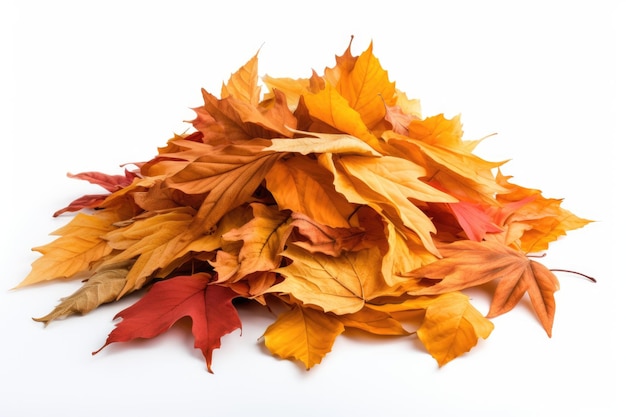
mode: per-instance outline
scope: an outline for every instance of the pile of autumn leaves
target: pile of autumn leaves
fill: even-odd
[[[550,270],[525,255],[545,250],[550,242],[587,222],[560,207],[560,200],[544,198],[540,191],[517,186],[499,172],[502,163],[487,162],[472,153],[479,141],[463,141],[459,118],[446,119],[443,115],[421,118],[418,100],[411,100],[392,83],[370,48],[355,57],[348,48],[333,67],[305,79],[262,77],[269,92],[261,97],[256,56],[234,73],[217,97],[203,90],[204,105],[195,109],[194,132],[171,138],[155,157],[120,176],[89,172],[72,176],[103,186],[107,194],[84,196],[58,212],[80,211],[69,223],[54,233],[59,238],[37,249],[41,254],[20,286],[54,279],[83,278],[83,286],[39,321],[47,322],[72,314],[83,314],[135,291],[148,288],[138,302],[116,315],[120,319],[104,344],[155,337],[184,317],[191,317],[195,346],[202,351],[210,371],[212,351],[220,346],[220,338],[242,326],[233,300],[248,299],[266,306],[277,317],[262,336],[270,353],[302,362],[307,369],[319,363],[345,328],[355,328],[378,335],[400,336],[414,333],[441,366],[467,351],[491,333],[494,324],[474,308],[462,290],[495,282],[488,318],[510,311],[526,293],[542,326],[550,336],[555,310],[554,294],[559,282]],[[419,324],[416,332],[407,331],[406,318]]]

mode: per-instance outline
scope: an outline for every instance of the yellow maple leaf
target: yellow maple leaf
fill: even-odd
[[[285,277],[285,280],[270,288],[267,292],[280,293],[290,293],[305,304],[313,304],[327,312],[338,314],[356,313],[364,306],[366,301],[386,293],[388,288],[381,273],[381,266],[382,258],[377,248],[364,249],[357,252],[347,252],[335,257],[319,253],[312,253],[295,245],[288,245],[283,255],[292,260],[291,264],[274,270]]]

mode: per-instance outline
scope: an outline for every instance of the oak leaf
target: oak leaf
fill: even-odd
[[[212,373],[212,352],[221,346],[221,337],[242,327],[237,311],[231,302],[238,295],[229,288],[210,284],[211,276],[207,274],[197,274],[188,276],[180,276],[156,283],[139,301],[118,313],[115,317],[123,320],[117,323],[115,328],[109,335],[104,345],[93,354],[96,354],[111,343],[128,341],[139,338],[153,338],[165,332],[175,323],[184,317],[189,317],[192,321],[191,330],[195,339],[194,347],[200,349],[206,360],[207,369]]]

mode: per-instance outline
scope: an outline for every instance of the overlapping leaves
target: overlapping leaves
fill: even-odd
[[[108,193],[81,197],[56,213],[83,210],[57,232],[57,240],[36,249],[42,254],[20,286],[56,279],[86,278],[83,287],[65,299],[51,313],[37,320],[47,322],[70,314],[83,314],[142,288],[150,288],[136,304],[118,314],[122,318],[104,344],[158,336],[183,317],[191,317],[194,340],[211,370],[212,351],[220,346],[220,338],[241,326],[233,300],[244,299],[272,306],[277,318],[264,334],[265,345],[272,354],[301,361],[308,370],[332,350],[334,339],[348,328],[389,336],[416,335],[440,366],[468,351],[494,328],[461,291],[493,281],[497,283],[487,318],[510,311],[526,293],[544,330],[550,335],[555,313],[554,295],[559,281],[546,267],[527,258],[527,253],[545,250],[551,241],[589,222],[560,207],[560,200],[544,198],[540,191],[517,186],[499,172],[503,163],[485,161],[473,153],[478,141],[464,141],[459,117],[449,119],[441,115],[422,118],[418,101],[409,99],[390,79],[370,47],[357,57],[349,49],[336,59],[336,66],[300,79],[263,77],[267,90],[262,98],[256,54],[224,84],[219,98],[203,90],[204,105],[195,109],[194,132],[172,137],[154,158],[119,176],[88,172],[75,176],[103,186]],[[403,320],[408,316],[422,319],[417,331],[408,331]]]

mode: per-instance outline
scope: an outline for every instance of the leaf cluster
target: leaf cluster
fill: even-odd
[[[134,305],[117,314],[121,319],[104,344],[158,336],[183,317],[191,317],[195,346],[203,352],[210,371],[212,351],[220,346],[221,337],[242,326],[232,300],[245,299],[268,307],[277,317],[262,336],[270,353],[302,362],[308,370],[330,352],[336,337],[348,329],[388,336],[416,335],[440,366],[468,351],[492,332],[493,324],[474,307],[462,290],[496,282],[488,318],[508,312],[527,294],[542,326],[550,335],[555,311],[554,294],[559,284],[553,273],[526,254],[547,250],[549,243],[588,222],[560,207],[561,200],[544,198],[540,191],[517,186],[499,171],[504,162],[488,162],[473,153],[479,141],[464,141],[460,117],[421,116],[419,101],[408,98],[390,79],[370,47],[354,57],[349,46],[336,60],[336,66],[302,79],[263,77],[265,94],[259,84],[257,55],[232,75],[218,97],[202,89],[204,104],[196,108],[192,131],[171,138],[155,157],[118,176],[92,172],[73,176],[102,186],[108,193],[81,197],[56,213],[79,211],[67,225],[53,233],[59,238],[34,250],[42,254],[20,286],[56,279],[84,279],[84,285],[38,321],[48,322],[72,314],[83,314],[138,290],[149,289]],[[417,330],[408,330],[407,322],[418,323]]]

